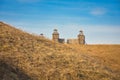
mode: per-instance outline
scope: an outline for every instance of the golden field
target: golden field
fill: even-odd
[[[15,28],[9,25],[2,22],[0,22],[0,80],[119,80],[120,78],[120,58],[119,60],[120,54],[120,45],[73,45],[54,43],[53,41],[30,34],[23,31]]]
[[[96,58],[101,60],[104,64],[106,64],[115,70],[120,72],[120,45],[114,44],[116,45],[110,44],[98,44],[92,45],[93,44],[89,45],[67,45],[70,46],[76,49],[77,51],[78,49],[78,53],[79,52],[90,55],[91,56],[96,57]]]

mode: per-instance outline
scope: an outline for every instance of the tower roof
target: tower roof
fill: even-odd
[[[54,31],[57,31],[57,29],[54,29]]]
[[[79,35],[84,35],[83,30],[78,31],[80,32]]]
[[[42,36],[43,36],[43,33],[39,34]]]
[[[83,32],[83,30],[80,30],[80,32]]]
[[[58,29],[54,29],[53,35],[54,34],[59,34],[57,30]]]

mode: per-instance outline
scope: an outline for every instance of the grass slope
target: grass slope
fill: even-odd
[[[104,64],[104,63],[101,59],[89,54],[87,54],[83,49],[83,53],[81,49],[81,48],[76,47],[76,48],[70,45],[70,46],[63,44],[55,43],[47,39],[32,35],[25,32],[17,29],[9,25],[2,22],[0,22],[0,80],[118,80],[120,77],[111,67],[107,66],[109,64]]]
[[[71,47],[72,47],[81,52],[85,54],[87,54],[97,58],[101,60],[102,62],[103,63],[110,67],[117,72],[120,73],[120,66],[119,68],[120,64],[120,45],[67,45]]]

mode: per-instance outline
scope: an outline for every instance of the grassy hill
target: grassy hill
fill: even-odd
[[[119,68],[120,64],[120,45],[115,44],[117,45],[112,45],[108,44],[110,45],[104,45],[106,44],[102,45],[104,44],[100,45],[102,44],[98,45],[67,45],[69,46],[76,49],[76,51],[77,49],[79,53],[80,52],[94,57],[101,60],[102,64],[104,64],[112,68],[112,70],[116,71],[117,74],[117,72],[120,73],[120,66]]]
[[[39,36],[32,35],[21,30],[15,28],[9,25],[2,22],[0,22],[0,80],[119,80],[120,78],[119,65],[119,59],[118,57],[120,54],[119,50],[120,46],[113,46],[109,48],[105,48],[107,47],[103,45],[101,46],[95,46],[87,45],[83,46],[75,45],[70,45],[55,43],[53,41],[43,38]],[[113,60],[113,65],[117,65],[117,67],[113,66],[110,65]],[[111,57],[110,56],[110,55],[115,55]],[[112,59],[112,61],[108,61]],[[103,61],[105,60],[106,62]]]

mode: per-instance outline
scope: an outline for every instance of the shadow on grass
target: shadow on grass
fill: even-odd
[[[12,66],[8,64],[4,61],[0,61],[0,80],[33,80],[26,74],[25,73],[25,72],[21,70],[14,66]]]

